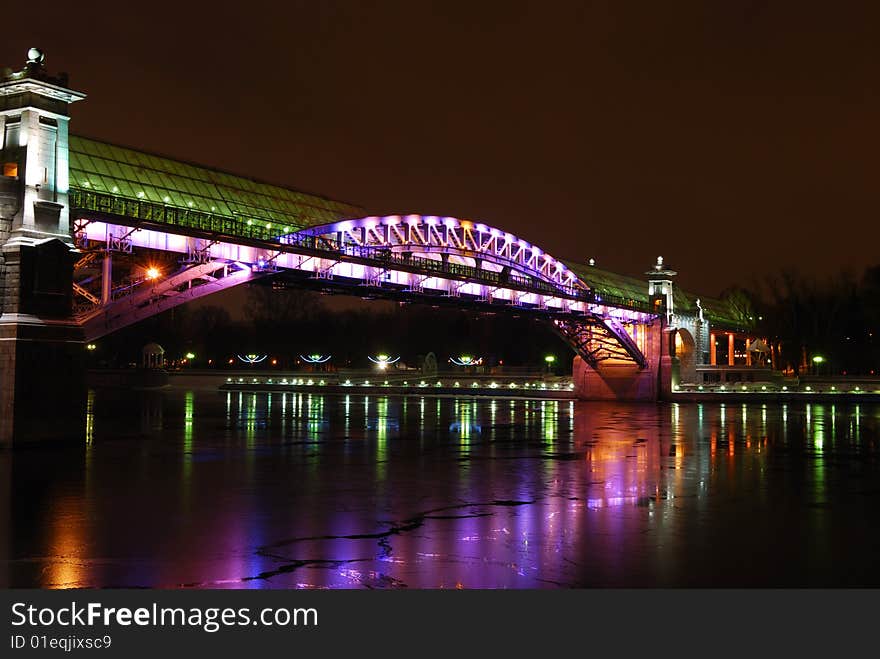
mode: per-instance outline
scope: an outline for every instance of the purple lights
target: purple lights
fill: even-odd
[[[316,237],[321,236],[331,240],[342,240],[344,245],[362,248],[378,247],[423,254],[439,253],[457,257],[468,263],[479,260],[514,269],[526,275],[561,286],[588,290],[588,286],[557,260],[538,247],[514,235],[484,224],[449,217],[426,216],[411,214],[404,217],[393,215],[380,217],[372,216],[304,229],[295,235]]]

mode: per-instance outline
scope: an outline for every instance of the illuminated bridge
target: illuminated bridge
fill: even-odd
[[[723,330],[730,338],[731,365],[734,337],[747,333],[743,320],[726,302],[697,298],[673,287],[673,272],[659,259],[643,281],[553,257],[531,241],[480,222],[434,215],[369,216],[358,207],[189,163],[68,134],[69,104],[85,97],[45,70],[41,53],[32,48],[26,67],[0,82],[0,241],[2,245],[0,345],[5,391],[21,391],[31,365],[76,364],[71,352],[102,336],[183,303],[247,282],[271,277],[278,285],[307,287],[367,297],[464,306],[486,312],[511,312],[545,319],[575,351],[574,384],[580,397],[655,400],[679,381],[694,381],[696,365],[715,361],[716,333]],[[5,395],[3,405],[14,417],[15,396]]]

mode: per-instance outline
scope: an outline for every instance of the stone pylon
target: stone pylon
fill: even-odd
[[[68,137],[69,105],[85,96],[68,88],[66,75],[52,76],[45,69],[43,52],[33,47],[23,70],[9,72],[0,79],[0,259],[0,445],[75,436],[84,412],[83,347],[82,334],[72,315],[73,266],[76,256],[71,230],[68,200]]]

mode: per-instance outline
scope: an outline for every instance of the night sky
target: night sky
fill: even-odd
[[[880,3],[734,2],[351,2],[125,3],[6,3],[0,65],[21,68],[28,46],[42,47],[50,72],[68,71],[72,86],[90,96],[73,107],[72,132],[196,162],[358,204],[375,213],[419,212],[476,219],[518,234],[556,256],[582,261],[594,256],[601,267],[638,276],[661,254],[679,273],[679,284],[708,296],[791,267],[822,277],[879,263],[877,212],[880,200]]]

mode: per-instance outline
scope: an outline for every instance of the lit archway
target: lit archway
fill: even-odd
[[[691,333],[687,329],[680,328],[676,330],[675,343],[675,355],[678,359],[679,367],[679,381],[682,383],[696,383],[696,347],[694,339]]]

